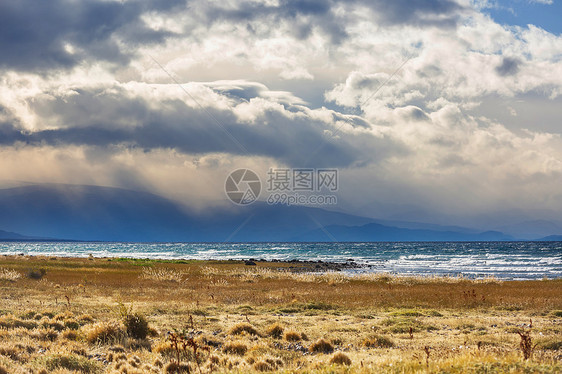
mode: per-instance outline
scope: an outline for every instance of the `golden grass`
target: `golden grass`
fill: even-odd
[[[475,281],[461,278],[403,277],[375,274],[352,277],[337,273],[313,274],[289,269],[286,263],[260,263],[250,268],[239,262],[169,262],[142,260],[76,259],[0,256],[0,270],[21,275],[12,280],[0,279],[0,367],[11,373],[63,373],[80,372],[105,373],[156,373],[184,371],[197,372],[247,372],[369,373],[484,372],[496,373],[521,372],[561,372],[562,342],[562,280],[503,282],[493,279]],[[119,305],[130,306],[128,314],[145,318],[151,333],[146,339],[135,339],[133,329],[127,332]],[[198,355],[187,345],[177,361],[177,351],[171,344],[168,332],[179,331],[194,339]],[[519,332],[530,331],[532,353],[526,361],[521,350]],[[29,269],[45,269],[41,280],[21,276]]]

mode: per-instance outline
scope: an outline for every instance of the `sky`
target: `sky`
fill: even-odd
[[[489,1],[485,0],[230,0],[212,1],[54,0],[47,2],[27,0],[0,1],[0,186],[10,186],[21,182],[102,185],[149,191],[173,199],[199,210],[229,205],[223,186],[230,171],[247,167],[263,177],[270,168],[337,168],[339,172],[338,210],[374,217],[407,219],[439,223],[472,224],[485,221],[484,217],[546,219],[562,218],[562,25],[559,20],[562,8],[560,0]]]

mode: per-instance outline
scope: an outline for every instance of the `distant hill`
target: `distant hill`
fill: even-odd
[[[562,241],[562,235],[549,235],[551,236],[547,236],[540,239],[537,239],[537,241]]]
[[[473,230],[457,227],[448,227],[411,222],[395,222],[383,221],[310,207],[277,205],[273,206],[259,202],[245,207],[231,206],[225,208],[209,210],[200,215],[171,200],[149,193],[109,187],[49,184],[45,185],[32,185],[0,190],[0,228],[19,233],[23,237],[47,237],[74,240],[125,241],[175,241],[216,242],[229,241],[252,242],[313,241],[424,241],[507,240],[511,238],[499,232],[478,233]]]
[[[321,241],[318,239],[324,235],[324,240],[330,239],[327,233],[339,241],[362,241],[366,242],[395,241],[498,241],[513,240],[513,238],[500,232],[492,231],[477,233],[472,233],[448,231],[439,231],[424,229],[409,229],[385,226],[377,223],[372,223],[361,226],[328,226],[322,229],[317,229],[300,236],[294,238],[295,241]]]
[[[30,238],[16,233],[0,230],[0,240],[24,240],[28,238]]]

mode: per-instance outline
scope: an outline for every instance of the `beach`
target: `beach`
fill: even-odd
[[[221,261],[108,258],[76,258],[6,255],[0,257],[0,284],[2,297],[0,307],[0,373],[68,373],[263,372],[359,373],[494,372],[560,372],[562,368],[562,279],[507,281],[490,277],[474,279],[459,277],[398,276],[373,272],[351,276],[339,266],[307,261]]]

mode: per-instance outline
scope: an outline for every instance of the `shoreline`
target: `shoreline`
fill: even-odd
[[[376,271],[376,266],[371,264],[361,264],[350,258],[343,261],[307,260],[294,259],[286,260],[249,257],[245,259],[241,258],[218,259],[214,258],[205,259],[191,258],[176,258],[172,259],[166,258],[140,257],[104,256],[97,257],[92,255],[80,256],[54,256],[39,254],[31,254],[20,253],[16,254],[0,254],[0,264],[2,259],[14,259],[63,260],[72,261],[76,260],[93,259],[105,261],[125,261],[160,264],[193,264],[197,263],[202,264],[208,263],[217,264],[234,264],[243,265],[248,268],[264,266],[270,269],[296,273],[314,273],[318,274],[334,272],[342,274],[349,277],[365,275],[375,275],[392,277],[430,279],[440,278],[445,279],[459,279],[476,281],[493,280],[500,282],[515,282],[549,280],[562,280],[562,277],[519,278],[509,277],[498,277],[493,274],[473,275],[460,272],[456,273],[405,273],[382,271]]]
[[[11,255],[21,253],[32,255],[38,255],[68,257],[88,257],[89,253],[96,257],[122,257],[161,260],[201,260],[205,261],[218,260],[260,260],[283,263],[293,261],[294,271],[298,271],[306,265],[310,272],[332,271],[345,272],[350,274],[375,273],[384,273],[402,276],[420,276],[463,277],[479,279],[490,277],[507,280],[544,279],[562,279],[562,243],[527,243],[515,244],[492,242],[480,243],[362,243],[328,244],[323,243],[291,244],[267,243],[260,244],[250,243],[238,244],[126,243],[0,243],[0,254]]]

